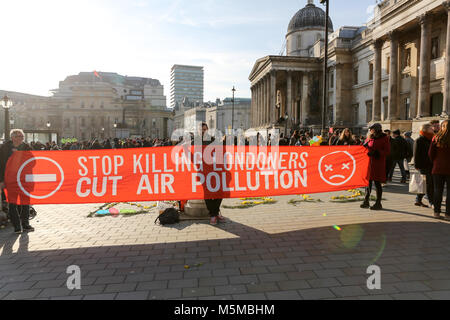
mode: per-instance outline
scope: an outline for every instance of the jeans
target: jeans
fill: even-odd
[[[19,230],[24,228],[29,227],[29,221],[30,207],[27,205],[22,205],[22,206],[14,204],[9,204],[9,214],[11,222],[16,230]]]
[[[370,181],[369,184],[370,185],[366,188],[365,203],[369,203],[372,190],[372,187],[373,183],[375,184],[377,197],[376,203],[379,204],[381,204],[382,198],[383,189],[381,183],[377,181]]]
[[[441,207],[443,199],[444,185],[445,187],[445,183],[447,187],[446,202],[446,216],[450,216],[450,206],[448,201],[450,201],[450,175],[433,175],[434,187],[434,210],[435,214],[440,214],[441,210]]]
[[[404,166],[404,159],[400,160],[393,160],[391,168],[390,167],[389,179],[392,179],[393,175],[395,169],[397,164],[398,164],[399,167],[401,172],[402,178],[402,180],[406,180],[406,172]]]
[[[220,211],[220,207],[222,203],[223,199],[208,199],[210,200],[205,200],[206,205],[208,209],[210,216],[211,217],[215,217],[219,215]]]
[[[428,201],[431,204],[429,205],[433,205],[434,201],[434,190],[433,175],[431,174],[426,174],[426,185]],[[416,198],[416,203],[421,203],[425,195],[423,194],[418,194]]]

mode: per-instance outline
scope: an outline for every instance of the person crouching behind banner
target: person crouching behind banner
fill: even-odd
[[[32,150],[30,146],[24,142],[24,132],[19,129],[12,129],[10,135],[12,140],[5,142],[0,150],[0,188],[3,189],[5,188],[4,181],[6,166],[8,160],[12,155],[16,151],[30,151]],[[28,205],[18,205],[9,203],[9,211],[10,219],[14,227],[14,232],[21,235],[22,231],[29,232],[33,232],[34,228],[29,224],[30,206]]]
[[[381,184],[386,182],[386,158],[390,153],[390,144],[389,137],[384,133],[383,133],[381,124],[376,123],[369,128],[370,133],[364,145],[368,149],[368,153],[370,160],[368,175],[369,185],[366,189],[366,193],[364,202],[360,207],[364,209],[370,208],[371,210],[382,210],[383,208],[381,203],[383,190]],[[373,183],[375,184],[377,196],[376,202],[374,206],[370,207],[370,199]]]
[[[210,217],[210,224],[213,225],[217,225],[218,222],[225,222],[226,218],[223,217],[220,212],[220,209],[223,199],[205,199],[205,201]],[[210,145],[213,141],[214,143],[214,138],[209,136],[208,135],[207,133],[209,129],[207,124],[202,122],[201,129],[202,145],[205,146]]]

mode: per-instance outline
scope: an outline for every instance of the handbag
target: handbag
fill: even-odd
[[[411,178],[410,184],[409,187],[409,193],[416,194],[426,194],[426,176],[419,173],[414,173]]]

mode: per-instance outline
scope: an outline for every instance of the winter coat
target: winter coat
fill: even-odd
[[[390,153],[390,146],[389,137],[384,133],[377,138],[373,139],[367,139],[365,145],[368,150],[368,154],[370,157],[370,161],[367,179],[370,181],[375,181],[383,183],[387,182],[386,181],[386,158]]]
[[[407,143],[407,149],[408,153],[407,158],[408,163],[411,162],[414,152],[413,153],[415,141],[412,138],[408,137],[404,139]]]
[[[14,151],[13,152],[14,147],[12,141],[8,141],[4,143],[0,149],[0,182],[4,182],[4,179],[6,168],[7,163],[9,158],[10,158]],[[19,147],[15,148],[19,151],[30,151],[32,150],[30,146],[26,143],[22,143]]]
[[[432,174],[435,175],[445,175],[450,176],[450,148],[438,147],[436,142],[437,141],[433,140],[429,152],[430,159],[433,161],[433,165]]]
[[[414,162],[415,168],[419,170],[422,175],[431,174],[433,167],[433,163],[429,156],[429,152],[431,144],[431,140],[422,135],[414,142]]]
[[[397,136],[391,140],[391,158],[393,161],[406,159],[409,156],[408,151],[408,146],[406,140],[400,136]]]

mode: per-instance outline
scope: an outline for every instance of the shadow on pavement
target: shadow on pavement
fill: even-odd
[[[219,227],[239,238],[229,239],[137,245],[113,246],[27,252],[28,239],[25,235],[21,237],[11,236],[2,240],[3,254],[0,258],[0,299],[10,299],[62,297],[104,299],[177,299],[181,298],[242,299],[260,300],[267,299],[318,299],[354,297],[407,299],[410,294],[426,299],[433,298],[450,298],[450,252],[447,247],[450,242],[450,223],[394,222],[341,225],[339,230],[331,226],[274,234],[269,234],[245,225],[234,222],[229,222]],[[381,266],[383,290],[371,291],[367,289],[367,267],[374,264]],[[79,265],[82,273],[82,290],[69,291],[65,286],[68,275],[66,271],[69,265]],[[19,240],[22,248],[17,254],[11,254],[12,245]],[[433,296],[434,291],[445,292],[437,296]]]

